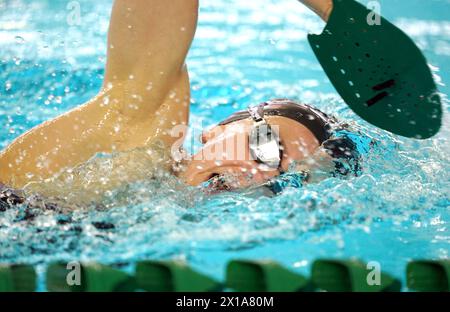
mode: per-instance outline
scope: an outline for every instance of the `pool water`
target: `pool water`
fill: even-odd
[[[132,185],[113,194],[96,209],[72,211],[28,211],[23,207],[0,212],[0,262],[36,264],[41,274],[49,262],[60,260],[97,261],[108,264],[119,264],[130,271],[136,261],[146,259],[182,259],[206,274],[222,279],[226,262],[234,258],[273,259],[298,272],[308,274],[313,259],[355,257],[367,261],[379,261],[383,270],[404,280],[406,263],[412,259],[448,259],[450,246],[449,178],[450,166],[448,104],[450,73],[450,1],[380,0],[383,15],[404,29],[423,50],[432,68],[442,96],[446,117],[441,132],[432,139],[421,141],[395,136],[367,124],[352,113],[335,92],[315,58],[306,40],[307,32],[320,32],[324,23],[294,0],[226,1],[202,0],[198,31],[188,59],[192,85],[192,129],[212,125],[236,110],[271,98],[286,97],[312,104],[348,123],[377,143],[363,161],[363,175],[350,178],[331,178],[296,189],[288,189],[276,197],[258,197],[234,193],[207,196],[196,188],[187,188],[171,178]],[[29,128],[70,109],[95,95],[101,84],[105,59],[106,37],[111,1],[78,1],[81,8],[81,26],[68,26],[66,1],[0,0],[0,149]],[[198,144],[190,140],[186,143],[196,148]],[[45,289],[41,278],[40,291]]]

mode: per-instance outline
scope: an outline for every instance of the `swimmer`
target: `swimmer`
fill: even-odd
[[[198,0],[175,0],[170,2],[159,0],[115,0],[113,7],[108,36],[107,60],[103,85],[98,95],[82,105],[54,119],[37,126],[18,138],[0,154],[0,181],[9,186],[20,189],[30,182],[47,179],[87,161],[97,154],[127,151],[148,145],[155,141],[163,142],[169,150],[181,138],[169,135],[173,125],[188,125],[190,90],[188,71],[185,60],[197,26]],[[274,113],[264,118],[268,124],[278,126],[280,140],[283,145],[283,154],[278,167],[261,169],[258,160],[227,160],[218,165],[217,159],[194,160],[179,174],[188,184],[197,185],[218,174],[225,173],[243,173],[242,168],[247,168],[249,173],[253,170],[253,181],[262,182],[287,170],[291,161],[303,158],[314,152],[326,138],[323,133],[314,133],[321,125],[310,129],[300,121]],[[332,0],[302,1],[326,21],[332,9]],[[242,126],[241,133],[249,130],[254,123],[250,117],[219,125],[227,133],[231,133]],[[223,143],[222,137],[213,137],[214,128],[204,134],[202,140],[209,147]],[[305,106],[298,106],[298,113],[309,109]],[[312,110],[312,114],[321,114],[316,110]],[[272,108],[270,103],[265,110]]]
[[[37,126],[16,139],[0,155],[0,183],[19,190],[31,184],[48,180],[91,160],[95,155],[117,153],[126,156],[119,162],[121,171],[111,172],[108,181],[109,188],[143,178],[141,167],[128,168],[130,152],[158,145],[172,158],[168,161],[161,161],[160,165],[176,175],[187,184],[195,186],[210,181],[216,189],[238,189],[266,183],[275,177],[293,170],[307,172],[311,166],[336,167],[335,158],[357,158],[354,145],[351,141],[333,136],[338,121],[313,107],[285,99],[268,100],[264,103],[254,103],[248,110],[235,113],[231,117],[203,133],[201,140],[204,145],[200,151],[191,157],[183,157],[182,142],[187,133],[172,131],[177,124],[187,126],[189,121],[190,89],[188,70],[185,61],[196,30],[198,14],[198,0],[114,0],[108,35],[107,58],[103,84],[98,94],[86,103],[54,119]],[[333,10],[333,0],[300,0],[326,22]],[[126,175],[121,173],[134,171],[134,174]],[[313,163],[306,161],[315,158]]]

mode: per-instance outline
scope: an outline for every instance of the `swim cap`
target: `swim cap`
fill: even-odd
[[[319,142],[320,145],[332,135],[332,124],[336,122],[335,119],[315,108],[306,104],[296,102],[286,99],[276,99],[264,103],[268,104],[263,107],[265,116],[282,116],[296,121],[308,128],[312,132]],[[251,117],[248,111],[246,110],[234,113],[230,117],[219,123],[219,125],[224,125]]]

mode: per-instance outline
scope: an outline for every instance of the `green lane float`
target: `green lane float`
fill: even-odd
[[[182,292],[196,292],[217,291],[222,290],[222,284],[207,276],[196,271],[189,267],[186,263],[177,261],[142,261],[137,263],[135,276],[139,288],[146,291],[159,291]]]
[[[407,278],[407,287],[412,290],[425,292],[432,291],[434,292],[439,291],[450,291],[450,259],[442,260],[431,261],[423,260],[410,262],[407,266],[406,272]]]
[[[358,260],[319,259],[313,262],[310,280],[294,272],[271,260],[233,260],[228,262],[226,269],[226,281],[221,283],[210,277],[194,270],[185,263],[177,261],[141,261],[136,264],[135,277],[109,266],[95,263],[53,263],[48,266],[46,274],[46,285],[49,292],[81,292],[148,291],[165,291],[190,292],[223,291],[225,287],[235,291],[270,292],[314,291],[347,292],[396,292],[401,290],[401,284],[399,280],[380,271],[378,267],[372,263],[366,264]],[[418,260],[409,262],[406,269],[407,288],[413,291],[450,291],[450,259],[441,260]],[[37,275],[33,266],[17,264],[12,265],[0,264],[0,292],[31,292],[36,290]]]
[[[67,263],[53,263],[47,268],[46,281],[48,291],[57,292],[104,292],[127,291],[136,291],[136,284],[134,278],[126,273],[108,266],[95,263],[79,263],[81,264],[72,263],[69,267]]]
[[[301,275],[293,272],[285,268],[279,264],[273,261],[260,261],[238,260],[233,260],[228,263],[226,271],[226,286],[234,290],[244,292],[249,291],[280,292],[305,291],[312,290],[311,285],[307,279]]]
[[[335,292],[395,292],[400,291],[401,287],[400,281],[386,274],[379,271],[375,268],[369,267],[361,261],[355,260],[333,260],[325,259],[315,261],[312,266],[312,280],[315,286],[320,290]]]
[[[36,287],[36,273],[33,267],[29,265],[12,265],[0,264],[0,292],[31,292],[35,291]]]

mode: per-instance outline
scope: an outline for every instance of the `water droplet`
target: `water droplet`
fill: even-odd
[[[21,44],[25,43],[25,39],[24,38],[20,36],[16,36],[15,39],[16,43]]]
[[[6,81],[5,84],[5,90],[7,91],[11,90],[12,86],[12,83],[10,81]]]
[[[301,260],[303,261],[296,262],[294,263],[294,267],[303,267],[307,266],[308,262],[307,260]]]

